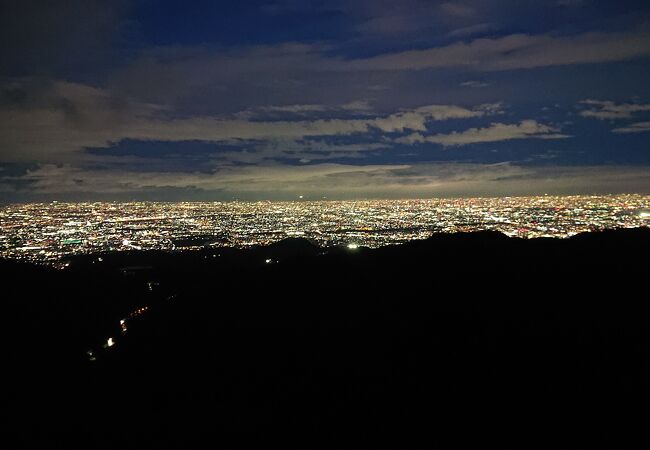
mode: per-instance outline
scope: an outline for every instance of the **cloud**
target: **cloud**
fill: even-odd
[[[261,111],[280,112],[302,113],[321,112],[328,111],[328,107],[324,105],[312,104],[300,104],[296,105],[287,105],[281,106],[273,105],[260,107],[257,109]]]
[[[488,23],[482,23],[478,24],[469,26],[456,29],[448,33],[448,37],[455,38],[466,38],[470,36],[476,36],[474,35],[484,34],[495,31],[497,28],[494,24]]]
[[[316,104],[301,104],[279,105],[258,106],[235,114],[236,117],[246,119],[277,115],[278,116],[287,115],[310,116],[319,113],[325,113],[332,115],[347,113],[352,114],[369,114],[372,110],[370,103],[364,100],[357,100],[346,103],[334,105]]]
[[[445,2],[440,5],[440,10],[449,15],[457,17],[466,18],[475,16],[477,12],[474,8],[466,4],[459,2]]]
[[[616,128],[611,132],[624,134],[629,133],[633,133],[650,132],[650,122],[636,122],[638,123],[633,123],[624,127]]]
[[[458,42],[445,46],[426,49],[405,51],[349,61],[347,70],[379,70],[418,70],[457,67],[487,71],[497,71],[551,66],[609,62],[626,60],[650,55],[650,33],[643,31],[636,32],[604,33],[587,33],[571,36],[556,36],[545,34],[537,35],[515,34],[497,38],[481,38],[468,42]]]
[[[620,192],[650,192],[650,172],[644,167],[597,167],[519,166],[509,163],[489,164],[427,163],[403,165],[369,165],[363,166],[332,164],[289,166],[282,165],[264,166],[235,166],[219,169],[210,173],[188,172],[136,172],[119,170],[99,170],[63,165],[42,165],[19,176],[0,176],[0,190],[29,198],[57,199],[74,198],[127,198],[135,192],[155,198],[156,191],[163,199],[172,191],[186,197],[190,193],[204,199],[294,199],[298,194],[319,199],[324,196],[331,198],[395,197],[400,198],[447,196],[565,194],[613,193]]]
[[[462,82],[458,85],[462,87],[479,88],[483,88],[488,86],[491,84],[484,82],[472,80],[468,81]]]
[[[591,106],[591,109],[584,110],[579,113],[581,116],[594,118],[602,120],[609,120],[628,119],[633,117],[634,113],[650,111],[650,104],[626,103],[620,104],[610,101],[605,101],[588,99],[580,102],[583,105]]]
[[[458,146],[470,144],[504,141],[516,139],[558,139],[570,137],[568,135],[560,134],[558,129],[538,122],[534,120],[525,120],[517,124],[492,123],[488,128],[473,128],[460,132],[454,132],[447,134],[440,134],[425,136],[419,133],[415,133],[408,136],[396,139],[396,142],[406,144],[431,143],[436,143],[445,146]]]
[[[85,147],[102,146],[119,136],[120,131],[131,126],[135,123],[151,120],[164,112],[165,108],[155,105],[132,101],[122,96],[116,96],[105,90],[83,84],[29,78],[10,81],[3,85],[0,91],[0,147],[2,151],[2,159],[6,161],[38,159],[42,161],[66,159],[72,153]]]
[[[192,141],[226,142],[256,140],[269,141],[278,140],[283,141],[322,136],[342,136],[374,132],[395,133],[426,130],[427,122],[482,117],[500,112],[500,104],[488,104],[470,108],[452,105],[430,105],[395,112],[391,114],[369,116],[365,113],[363,118],[324,118],[293,120],[260,120],[234,119],[215,116],[173,117],[167,109],[156,105],[130,101],[123,97],[113,95],[105,90],[73,83],[53,82],[43,86],[34,101],[26,100],[13,104],[0,105],[0,145],[3,149],[3,157],[6,161],[19,160],[63,161],[75,152],[90,147],[105,147],[124,139],[155,141]],[[314,105],[294,105],[286,108],[305,112],[322,110]],[[362,102],[343,104],[339,109],[347,111],[366,107]],[[22,91],[29,100],[29,87],[14,81],[12,89]]]
[[[249,164],[267,164],[279,159],[298,161],[302,163],[320,162],[333,159],[355,159],[362,158],[369,153],[391,147],[388,143],[369,143],[347,144],[332,143],[321,140],[302,139],[300,140],[280,140],[261,143],[244,150],[220,152],[212,157],[212,161],[217,164],[226,165],[242,163]]]
[[[318,43],[306,44],[290,43],[229,48],[198,46],[166,47],[142,50],[108,77],[107,86],[112,92],[151,103],[170,105],[183,114],[208,115],[236,112],[271,105],[341,105],[355,99],[373,97],[373,106],[387,110],[415,104],[415,98],[426,96],[432,104],[446,93],[430,79],[426,80],[418,71],[439,72],[440,80],[445,78],[446,69],[477,72],[535,68],[540,67],[621,61],[650,56],[650,33],[643,30],[614,33],[585,33],[568,36],[545,34],[515,34],[492,38],[464,40],[418,50],[386,52],[370,57],[359,58],[351,55],[366,54],[348,50],[348,44],[336,47]],[[401,96],[390,96],[372,91],[373,85],[401,91]]]
[[[251,192],[261,193],[268,189],[274,192],[296,192],[296,189],[308,189],[311,193],[316,188],[326,188],[332,191],[341,190],[341,180],[346,179],[345,188],[371,186],[371,180],[394,170],[409,167],[400,165],[360,166],[351,166],[335,164],[328,164],[301,166],[236,166],[220,168],[211,173],[191,172],[186,173],[172,172],[140,172],[86,169],[69,165],[44,164],[20,177],[21,181],[28,184],[31,192],[49,194],[62,194],[83,191],[99,193],[114,193],[167,188],[199,189],[206,191],[217,191],[226,189],[234,193]]]
[[[413,36],[425,30],[444,30],[452,26],[456,26],[458,22],[465,24],[477,15],[477,9],[463,2],[432,2],[428,0],[402,0],[398,2],[379,0],[343,1],[342,3],[347,10],[346,15],[350,17],[357,17],[361,21],[353,28],[364,38],[373,37],[373,35],[390,35]]]

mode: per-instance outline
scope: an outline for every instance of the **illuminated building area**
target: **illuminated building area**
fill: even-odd
[[[433,233],[446,233],[491,230],[522,238],[549,237],[566,237],[582,232],[606,229],[639,227],[650,224],[650,196],[619,195],[615,196],[521,197],[450,199],[341,201],[172,203],[139,202],[129,203],[43,203],[10,205],[0,208],[0,253],[3,257],[41,262],[56,262],[69,255],[131,250],[180,250],[210,247],[246,247],[269,244],[290,237],[303,237],[324,246],[339,245],[375,247],[426,238]]]

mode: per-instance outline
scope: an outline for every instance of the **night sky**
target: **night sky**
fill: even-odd
[[[554,194],[650,193],[650,2],[617,0],[477,0],[443,1],[410,0],[244,1],[50,1],[0,0],[0,201],[5,202],[45,200],[180,200],[388,198]]]

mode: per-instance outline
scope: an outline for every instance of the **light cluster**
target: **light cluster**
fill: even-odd
[[[9,205],[0,209],[0,256],[44,262],[60,262],[66,255],[138,249],[161,249],[168,250],[226,246],[245,247],[268,244],[289,237],[303,237],[324,245],[346,245],[374,247],[425,238],[436,232],[495,230],[511,236],[528,237],[566,237],[582,232],[602,229],[637,227],[650,224],[650,196],[636,195],[610,196],[561,196],[446,199],[336,201],[262,202],[190,202],[168,203],[149,202],[43,203]]]

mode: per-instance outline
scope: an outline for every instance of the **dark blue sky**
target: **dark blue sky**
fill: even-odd
[[[148,1],[4,1],[0,15],[0,194],[3,201],[63,199],[261,199],[407,197],[650,192],[650,3],[643,1],[551,0],[470,0],[448,1],[402,0],[186,2]]]

